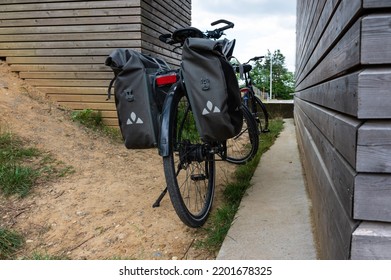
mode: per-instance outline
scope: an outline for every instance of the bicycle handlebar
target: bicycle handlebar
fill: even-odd
[[[215,29],[211,31],[202,32],[196,28],[192,27],[182,28],[175,31],[171,34],[163,34],[159,36],[159,40],[165,43],[172,45],[180,43],[182,45],[186,39],[186,38],[190,37],[203,38],[214,39],[218,39],[224,34],[223,31],[234,27],[234,23],[223,19],[221,19],[211,23],[212,27],[213,26],[223,23],[225,26]]]
[[[220,28],[218,28],[212,31],[206,31],[206,37],[209,38],[214,39],[218,39],[224,34],[223,31],[234,27],[234,23],[231,22],[223,19],[221,19],[211,23],[212,27],[221,23],[227,24],[226,25]]]
[[[248,64],[250,61],[260,61],[265,57],[263,56],[257,56],[255,57],[254,57],[248,60],[248,62],[244,64]]]
[[[212,26],[214,26],[221,23],[225,23],[227,25],[224,27],[220,28],[221,31],[222,29],[222,31],[227,29],[232,28],[234,27],[234,23],[231,22],[223,19],[219,19],[221,20],[218,20],[214,22],[211,23]]]

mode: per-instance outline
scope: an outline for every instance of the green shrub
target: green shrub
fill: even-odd
[[[103,126],[103,121],[102,114],[100,111],[96,111],[89,109],[83,109],[85,110],[78,111],[74,111],[72,114],[72,119],[90,128],[98,128]]]

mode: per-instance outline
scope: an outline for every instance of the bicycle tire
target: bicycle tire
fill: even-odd
[[[258,128],[259,126],[259,131],[265,133],[270,132],[269,127],[269,115],[265,105],[257,96],[253,95],[251,99],[250,97],[250,102],[255,102],[253,103],[248,106],[256,121]]]
[[[169,155],[163,158],[163,163],[167,186],[170,198],[177,215],[184,224],[192,228],[200,227],[205,223],[208,217],[213,201],[215,185],[215,168],[214,153],[207,153],[208,145],[200,140],[190,108],[185,97],[174,96],[171,118],[169,124],[170,145],[171,151]]]
[[[253,159],[256,154],[258,150],[259,144],[259,134],[257,128],[256,122],[248,108],[246,106],[242,106],[243,117],[244,119],[243,126],[241,132],[236,136],[232,138],[227,140],[227,151],[226,160],[231,163],[238,164],[244,164],[248,162]]]

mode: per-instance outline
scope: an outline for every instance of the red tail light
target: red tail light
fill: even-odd
[[[246,87],[242,88],[240,90],[241,93],[246,93],[250,90]]]
[[[173,84],[177,82],[177,74],[175,73],[170,73],[172,74],[161,75],[156,77],[156,82],[157,86],[164,86]]]

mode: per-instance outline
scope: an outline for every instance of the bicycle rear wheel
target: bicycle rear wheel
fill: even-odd
[[[255,119],[260,132],[264,132],[265,133],[270,131],[269,128],[269,115],[268,113],[265,105],[257,96],[253,95],[252,98],[249,98],[248,103],[248,107],[253,115]]]
[[[164,169],[169,195],[174,208],[178,216],[184,224],[190,227],[200,227],[206,222],[213,202],[215,183],[215,168],[214,153],[212,153],[208,144],[202,142],[198,133],[190,107],[185,97],[174,96],[169,129],[171,153],[166,157],[163,158]]]
[[[258,150],[259,142],[259,135],[256,123],[252,115],[249,110],[246,106],[242,106],[243,118],[244,116],[243,126],[241,132],[233,138],[227,140],[227,149],[226,160],[231,163],[238,164],[244,164],[251,160],[256,154]]]

